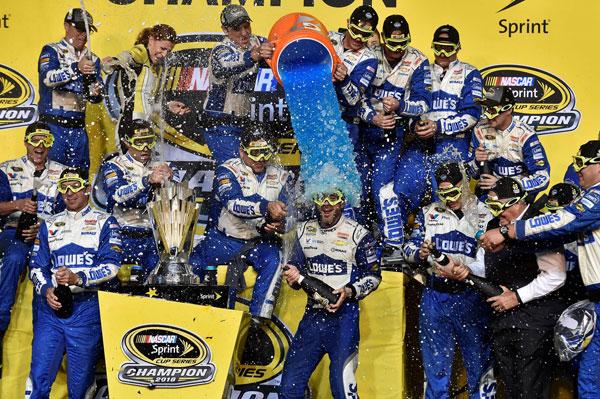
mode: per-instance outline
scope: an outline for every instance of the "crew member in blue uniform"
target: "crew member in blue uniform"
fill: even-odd
[[[487,327],[489,322],[489,309],[481,295],[463,283],[455,281],[451,266],[441,266],[432,261],[436,272],[429,276],[421,298],[419,328],[423,365],[427,381],[425,398],[429,399],[448,398],[456,345],[460,347],[467,375],[469,398],[479,399],[484,392],[490,393],[491,383],[482,384],[483,378],[493,374],[491,370],[491,344]],[[437,196],[440,200],[425,207],[418,213],[412,233],[404,247],[405,257],[409,263],[428,264],[432,246],[450,257],[454,263],[467,265],[475,261],[478,248],[476,236],[484,231],[491,216],[485,205],[470,192],[467,179],[458,163],[447,163],[436,169]]]
[[[307,304],[305,312],[290,346],[285,363],[281,383],[281,394],[284,399],[304,399],[310,376],[324,355],[328,354],[330,361],[329,375],[331,392],[334,399],[358,397],[357,381],[354,374],[358,365],[359,327],[359,301],[377,289],[381,280],[379,261],[376,255],[375,242],[371,234],[356,222],[343,216],[344,198],[340,190],[316,196],[314,200],[317,206],[318,218],[306,221],[298,227],[298,241],[288,268],[284,273],[287,282],[294,288],[299,288],[298,281],[301,272],[325,282],[340,295],[338,302],[324,307],[310,298]]]
[[[584,190],[581,197],[572,204],[551,215],[543,215],[527,220],[519,220],[512,224],[489,231],[482,237],[482,245],[493,251],[503,246],[505,241],[510,239],[523,240],[536,240],[560,237],[565,243],[577,238],[578,244],[578,258],[581,275],[589,299],[594,303],[597,316],[596,323],[596,331],[600,331],[600,144],[600,140],[591,140],[580,147],[578,154],[574,158],[574,169],[578,173],[580,186]],[[586,399],[597,398],[600,391],[600,334],[594,334],[591,341],[580,357],[578,380],[578,398]]]
[[[38,104],[39,118],[50,126],[55,142],[50,152],[50,159],[68,166],[79,167],[88,170],[90,161],[88,139],[85,127],[85,105],[87,101],[97,103],[102,100],[101,89],[100,61],[95,54],[90,54],[86,46],[88,39],[85,24],[86,18],[90,33],[97,32],[91,15],[78,7],[69,10],[64,19],[65,36],[61,41],[45,45],[40,54],[38,63],[40,99]]]
[[[2,258],[0,264],[0,319],[0,365],[1,359],[2,338],[9,325],[11,309],[15,299],[19,278],[26,266],[31,248],[39,228],[39,223],[23,231],[23,240],[16,237],[16,228],[22,212],[37,214],[39,218],[44,219],[64,209],[64,204],[56,187],[56,183],[65,166],[53,161],[48,160],[48,154],[54,142],[53,136],[48,125],[42,122],[35,122],[27,127],[25,131],[25,141],[26,155],[0,164],[0,221],[2,229],[0,236],[0,251]],[[37,194],[37,202],[30,200],[35,189]]]
[[[550,180],[550,166],[543,146],[534,130],[526,124],[516,119],[513,115],[515,100],[512,91],[509,87],[491,87],[486,90],[485,99],[481,102],[484,108],[484,120],[476,126],[472,141],[471,153],[474,149],[474,159],[471,163],[474,176],[479,176],[478,186],[483,190],[490,190],[500,177],[512,177],[519,181],[531,198],[548,187]],[[476,162],[488,162],[491,174],[480,174]]]
[[[243,132],[237,158],[231,158],[216,168],[214,182],[217,200],[221,207],[216,226],[209,228],[203,240],[193,250],[190,261],[195,273],[203,277],[207,268],[230,262],[236,256],[245,254],[245,258],[258,273],[249,310],[255,318],[270,318],[274,309],[280,278],[278,273],[279,263],[279,244],[272,236],[274,232],[283,229],[287,212],[287,188],[291,184],[292,174],[277,166],[269,163],[274,154],[274,150],[264,131],[257,125],[249,125]]]
[[[127,152],[108,161],[100,168],[101,184],[93,189],[100,190],[104,193],[95,197],[106,197],[106,211],[114,215],[121,227],[122,244],[124,251],[124,263],[139,264],[143,270],[142,278],[156,266],[159,258],[150,220],[146,208],[147,203],[152,200],[155,188],[168,182],[174,176],[171,168],[166,164],[152,164],[152,151],[156,144],[156,137],[150,123],[140,119],[135,119],[127,126],[123,140]]]
[[[30,274],[34,287],[34,299],[37,313],[34,319],[33,345],[30,375],[32,386],[31,399],[48,398],[52,385],[65,353],[67,358],[67,384],[70,398],[83,398],[89,386],[93,383],[96,363],[101,347],[101,331],[97,289],[116,277],[121,263],[121,247],[118,224],[115,218],[106,213],[94,210],[89,205],[90,186],[87,180],[87,171],[67,168],[61,174],[57,185],[66,205],[66,210],[43,221],[31,255]],[[55,312],[63,306],[55,294],[55,288],[59,285],[68,285],[73,294],[72,314],[60,318]]]

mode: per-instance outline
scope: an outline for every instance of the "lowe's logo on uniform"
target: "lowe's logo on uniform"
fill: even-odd
[[[529,220],[528,223],[530,228],[534,228],[550,224],[556,222],[560,221],[560,216],[557,214],[547,214]]]
[[[341,275],[345,273],[345,269],[344,265],[340,264],[322,263],[315,262],[311,262],[308,266],[308,270],[310,274],[325,275]]]
[[[245,205],[237,203],[236,202],[233,206],[233,211],[238,214],[247,215],[255,215],[256,213],[253,205]]]
[[[476,241],[473,237],[469,237],[462,233],[457,231],[444,234],[436,235],[433,238],[436,248],[443,253],[454,254],[463,254],[475,258],[477,248]]]
[[[64,267],[79,266],[92,266],[94,259],[94,254],[88,253],[87,252],[82,254],[73,254],[57,255],[56,260],[55,267],[59,267],[66,266]]]

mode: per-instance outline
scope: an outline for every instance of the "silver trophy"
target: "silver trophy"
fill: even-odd
[[[182,285],[199,284],[200,280],[193,272],[189,262],[189,255],[193,247],[194,239],[194,230],[198,219],[200,204],[196,203],[194,192],[185,185],[178,183],[162,187],[156,192],[155,200],[147,204],[148,212],[152,223],[154,236],[157,244],[161,243],[163,250],[160,257],[160,261],[147,278],[145,285]]]

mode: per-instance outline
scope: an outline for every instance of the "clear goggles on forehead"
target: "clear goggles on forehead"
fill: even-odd
[[[500,105],[488,107],[489,106],[483,106],[483,115],[484,115],[486,119],[490,120],[495,118],[502,113],[507,111],[513,108],[513,104],[507,104],[503,105]]]
[[[577,156],[573,156],[573,167],[576,173],[582,170],[588,166],[592,164],[600,163],[600,157],[599,157],[590,158],[579,155],[575,155]]]
[[[436,192],[441,201],[445,203],[448,202],[452,202],[456,201],[461,197],[462,193],[462,187],[450,187],[452,188],[444,189],[438,189]]]
[[[242,148],[246,153],[250,159],[257,162],[262,160],[267,161],[273,156],[273,148],[267,144],[263,146],[242,146]]]
[[[66,194],[69,190],[73,193],[77,193],[83,190],[87,185],[87,181],[77,176],[66,176],[59,179],[57,183],[57,190],[62,194]]]
[[[348,28],[348,32],[352,38],[352,39],[362,41],[360,42],[366,43],[371,37],[375,31],[370,27],[362,27],[352,23],[349,23]]]
[[[155,134],[148,134],[146,135],[140,136],[126,137],[125,139],[128,144],[135,149],[140,151],[153,149],[156,145],[157,142]]]
[[[496,198],[492,198],[489,197],[485,200],[485,204],[488,208],[493,216],[496,217],[498,216],[507,209],[519,202],[524,197],[514,197],[505,202],[500,201]]]
[[[431,47],[435,55],[438,56],[449,57],[455,54],[461,47],[457,44],[446,42],[439,42],[433,41]]]
[[[392,52],[403,51],[408,47],[411,41],[410,33],[406,35],[393,35],[388,38],[384,37],[384,43],[386,47]]]
[[[312,198],[315,204],[320,207],[327,203],[332,206],[334,206],[344,201],[344,197],[341,191],[336,191],[332,193],[321,193],[317,194]]]
[[[47,130],[36,130],[29,133],[25,136],[25,142],[33,146],[34,147],[38,147],[42,145],[46,148],[51,148],[54,142],[54,136]]]

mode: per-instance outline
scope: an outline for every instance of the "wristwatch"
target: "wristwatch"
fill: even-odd
[[[506,225],[502,225],[499,230],[501,235],[507,240],[510,239],[509,234],[509,227]]]

